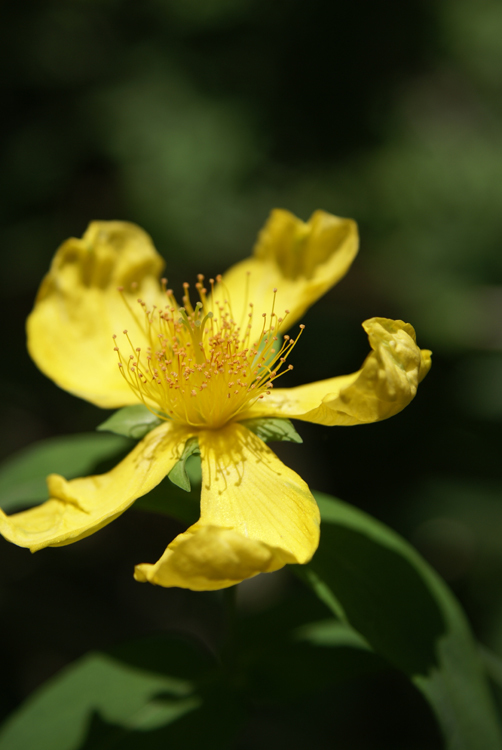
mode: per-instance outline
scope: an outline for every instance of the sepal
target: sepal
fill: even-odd
[[[264,443],[273,442],[280,442],[284,441],[298,443],[303,443],[303,440],[296,430],[293,424],[289,419],[273,418],[258,418],[254,419],[243,420],[242,423],[246,428],[258,436]]]
[[[186,492],[191,492],[191,484],[189,476],[186,469],[186,462],[191,456],[200,454],[199,446],[197,437],[191,437],[186,442],[183,453],[181,457],[169,473],[168,476],[171,482]]]
[[[162,420],[142,404],[138,404],[121,408],[113,414],[96,428],[100,432],[110,432],[137,440],[141,439],[152,430],[161,424]]]

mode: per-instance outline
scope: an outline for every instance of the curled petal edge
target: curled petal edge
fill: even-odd
[[[281,209],[274,209],[259,234],[252,256],[231,267],[223,276],[222,283],[216,287],[214,295],[215,300],[229,299],[231,303],[233,317],[240,326],[248,323],[249,303],[253,303],[250,338],[253,342],[259,338],[263,326],[262,314],[270,314],[272,309],[285,320],[281,327],[282,333],[291,327],[324,293],[341,280],[348,271],[358,251],[359,241],[357,225],[353,220],[339,217],[320,210],[314,212],[307,222],[302,221],[288,211]]]
[[[111,522],[131,506],[134,501],[154,488],[166,475],[180,458],[184,443],[191,434],[169,423],[164,423],[150,433],[109,473],[66,481],[62,476],[54,474],[47,478],[49,498],[46,502],[25,511],[8,516],[0,509],[0,533],[9,541],[19,546],[28,548],[33,552],[48,546],[64,546],[80,540],[94,533]]]
[[[360,370],[349,375],[341,376],[293,388],[276,389],[249,410],[242,418],[277,417],[295,419],[332,426],[346,426],[376,422],[389,418],[403,410],[415,397],[418,385],[427,374],[431,366],[431,351],[420,350],[416,343],[415,331],[411,325],[399,320],[372,318],[362,324],[367,333],[372,350]]]
[[[283,550],[275,549],[260,541],[247,538],[234,530],[210,525],[206,526],[196,524],[172,542],[157,563],[136,565],[134,578],[141,582],[148,582],[165,587],[180,587],[196,591],[215,590],[229,587],[260,573],[272,572],[282,568],[285,564],[297,562],[292,556]]]
[[[70,238],[59,247],[38,292],[34,308],[27,320],[27,344],[30,355],[41,371],[62,388],[103,408],[116,408],[137,403],[137,398],[119,372],[112,336],[127,329],[139,345],[148,344],[140,317],[136,313],[138,295],[150,304],[161,304],[164,299],[159,281],[164,262],[155,249],[149,235],[136,225],[125,222],[91,222],[81,239]]]

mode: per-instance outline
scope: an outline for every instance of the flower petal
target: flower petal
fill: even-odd
[[[135,320],[117,287],[123,287],[127,302],[141,312],[136,300],[141,297],[150,304],[166,304],[161,295],[158,277],[163,267],[163,261],[156,251],[149,236],[137,226],[124,222],[92,222],[81,239],[70,238],[58,249],[48,273],[42,282],[33,311],[27,320],[28,348],[31,356],[40,369],[61,387],[104,408],[114,408],[137,403],[137,399],[119,372],[112,336],[128,329],[136,346],[143,346],[145,339],[142,327]]]
[[[149,582],[166,587],[176,586],[197,591],[216,590],[228,587],[262,572],[270,572],[283,566],[284,562],[274,565],[274,551],[261,542],[250,539],[233,530],[215,526],[194,525],[186,532],[174,539],[156,565],[142,564],[135,567],[135,579],[141,582]]]
[[[296,322],[313,303],[346,274],[358,251],[358,234],[356,222],[318,210],[305,223],[286,210],[274,209],[260,233],[252,257],[234,266],[225,273],[221,284],[215,288],[215,300],[230,299],[234,320],[241,325],[247,324],[250,302],[254,307],[251,341],[256,341],[261,333],[263,324],[262,313],[271,313],[276,288],[275,312],[282,318],[286,309],[289,313],[282,329],[284,331]]]
[[[217,431],[202,431],[199,436],[203,473],[201,505],[201,519],[173,541],[155,565],[143,564],[136,567],[136,579],[168,587],[177,586],[194,590],[212,590],[228,587],[260,572],[273,572],[288,563],[307,563],[319,544],[319,513],[316,503],[305,482],[294,472],[285,466],[261,440],[242,425],[233,423]]]
[[[368,356],[360,370],[352,374],[333,378],[293,388],[275,389],[244,414],[241,418],[270,417],[284,417],[328,425],[352,425],[379,421],[395,415],[407,406],[415,396],[418,384],[424,378],[431,366],[431,351],[420,350],[416,344],[415,332],[412,326],[403,322],[380,318],[373,318],[363,323],[373,350]]]
[[[30,548],[32,552],[48,546],[64,546],[86,537],[109,523],[122,513],[139,497],[153,489],[169,472],[181,455],[185,441],[190,436],[185,429],[176,426],[169,422],[165,422],[147,435],[114,469],[105,474],[66,481],[63,477],[53,474],[47,478],[50,499],[44,503],[31,509],[8,516],[0,510],[0,533],[8,540],[19,546]]]

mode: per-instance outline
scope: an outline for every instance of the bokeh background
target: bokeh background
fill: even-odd
[[[24,322],[55,249],[68,235],[80,236],[91,219],[125,219],[147,229],[165,258],[172,288],[202,272],[213,276],[249,253],[271,207],[285,207],[306,220],[317,207],[359,221],[362,249],[349,275],[304,317],[307,328],[295,353],[291,385],[357,370],[368,349],[360,322],[375,315],[404,319],[415,326],[420,344],[435,351],[433,368],[409,409],[386,423],[358,428],[334,429],[298,424],[304,445],[277,445],[277,452],[315,488],[349,500],[405,535],[436,568],[457,593],[482,644],[502,656],[502,44],[502,6],[498,0],[388,0],[141,0],[12,0],[2,3],[0,46],[2,100],[0,270],[2,338],[0,456],[6,457],[38,439],[94,429],[107,414],[64,393],[39,373],[25,351]],[[140,511],[129,514],[79,545],[32,555],[5,542],[0,544],[0,629],[3,643],[0,712],[5,715],[46,678],[83,653],[135,635],[172,628],[194,633],[211,644],[219,628],[217,596],[145,587],[131,580],[134,563],[155,561],[180,526]],[[335,726],[340,749],[434,747],[418,730],[417,698],[390,675],[377,684],[361,681],[324,699],[340,707],[330,720],[317,718],[321,749]],[[259,717],[238,748],[266,747],[263,737],[293,749],[305,742],[298,716],[270,709]],[[245,612],[298,592],[287,572],[242,588],[238,597]],[[400,725],[381,707],[389,698],[402,703]]]

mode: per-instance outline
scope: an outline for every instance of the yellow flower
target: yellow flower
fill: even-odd
[[[381,420],[396,414],[409,403],[430,366],[430,352],[417,348],[413,327],[400,321],[374,318],[363,323],[372,349],[359,372],[293,388],[276,388],[274,382],[291,366],[285,361],[299,338],[285,337],[280,349],[276,338],[300,318],[308,307],[347,272],[359,248],[356,223],[317,210],[306,224],[284,210],[274,210],[260,234],[253,255],[207,285],[201,275],[195,287],[199,301],[194,305],[186,284],[181,309],[164,281],[158,283],[163,264],[148,235],[135,225],[122,222],[92,222],[82,239],[69,239],[58,249],[27,323],[29,353],[42,371],[61,387],[106,409],[142,403],[162,419],[110,473],[68,481],[56,474],[47,477],[49,499],[40,506],[9,516],[0,511],[0,531],[8,540],[35,551],[47,546],[62,546],[84,538],[112,521],[162,480],[178,462],[189,439],[198,439],[202,466],[201,514],[198,522],[174,539],[157,563],[136,566],[136,580],[197,590],[223,589],[260,572],[273,572],[288,563],[307,563],[319,544],[319,511],[307,484],[293,471],[285,466],[244,421],[255,418],[290,418],[330,425],[353,425]]]

